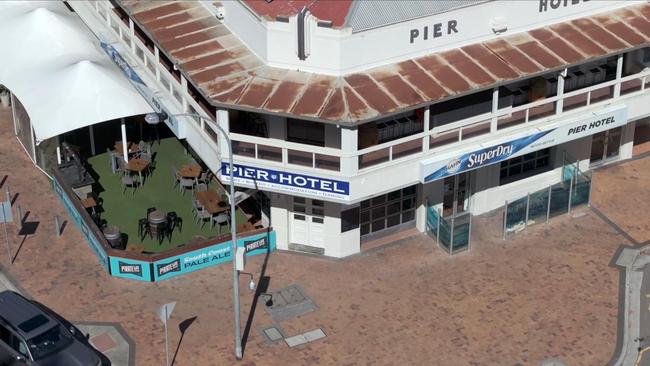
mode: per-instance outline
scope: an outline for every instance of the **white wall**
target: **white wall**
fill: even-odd
[[[278,249],[288,250],[289,238],[289,214],[287,209],[289,196],[275,193],[267,193],[271,200],[271,225],[276,232],[276,244]]]
[[[485,3],[440,14],[352,34],[351,28],[331,29],[316,26],[316,18],[306,23],[310,26],[309,57],[302,62],[297,56],[297,17],[291,17],[288,23],[256,18],[237,1],[226,1],[222,3],[226,9],[225,24],[232,31],[255,53],[270,66],[335,75],[341,75],[438,52],[497,37],[492,30],[491,19],[502,18],[508,29],[503,36],[542,27],[550,24],[644,2],[640,0],[619,1],[607,0],[572,3],[576,0],[568,0],[567,5],[554,9],[550,6],[558,1],[564,5],[564,0],[509,0]],[[434,24],[441,24],[441,36],[435,38],[431,35]],[[447,30],[450,21],[457,21],[456,32]],[[428,27],[429,39],[424,39],[424,26]],[[420,33],[411,43],[412,30]],[[540,11],[540,4],[546,1],[546,11]]]

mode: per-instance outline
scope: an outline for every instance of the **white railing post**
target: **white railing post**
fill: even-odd
[[[430,107],[426,107],[424,110],[423,132],[427,133],[428,132],[430,131]],[[430,138],[428,134],[425,134],[425,135],[422,140],[422,148],[425,153],[429,151],[430,145],[429,140],[430,142]]]
[[[156,63],[155,68],[156,73],[155,77],[158,82],[160,82],[160,66],[161,68],[159,51],[158,47],[154,46],[154,54]]]
[[[565,78],[567,74],[567,70],[566,68],[560,72],[558,76],[557,89],[556,94],[558,98],[557,102],[556,103],[556,114],[558,114],[562,113],[563,109],[564,93],[564,78]]]
[[[137,60],[136,48],[135,37],[134,21],[130,18],[129,19],[129,24],[131,43],[132,52],[136,57]]]
[[[614,86],[614,93],[613,98],[616,98],[620,96],[621,86],[621,80],[623,69],[623,54],[619,54],[617,60],[616,79],[616,83]]]
[[[490,127],[490,133],[494,133],[497,131],[498,115],[497,117],[498,107],[499,95],[499,91],[498,87],[493,89],[492,100],[492,115]]]

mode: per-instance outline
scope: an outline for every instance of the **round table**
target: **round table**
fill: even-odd
[[[112,248],[117,248],[121,247],[121,234],[119,228],[115,226],[109,226],[104,229],[104,235],[106,239],[109,243]]]
[[[165,222],[166,222],[166,216],[164,212],[157,210],[152,212],[148,215],[148,219],[151,224],[159,224]]]

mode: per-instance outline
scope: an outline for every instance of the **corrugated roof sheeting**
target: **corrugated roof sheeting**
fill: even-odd
[[[346,25],[351,27],[354,32],[359,32],[379,27],[406,21],[414,19],[439,14],[463,7],[476,5],[494,0],[454,0],[434,1],[412,0],[401,0],[399,1],[354,1],[346,19]]]
[[[195,85],[216,105],[241,106],[267,112],[291,114],[297,117],[344,123],[352,123],[373,118],[503,82],[522,78],[567,65],[613,54],[632,47],[647,46],[650,42],[650,4],[637,5],[599,15],[556,24],[548,27],[500,37],[483,42],[339,77],[275,68],[266,65],[197,2],[122,1],[122,5],[132,14],[138,23],[150,33],[161,47],[184,71]]]

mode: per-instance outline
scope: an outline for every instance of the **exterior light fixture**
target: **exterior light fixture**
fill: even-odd
[[[242,274],[250,276],[250,280],[248,284],[248,287],[250,291],[255,291],[256,289],[256,284],[254,280],[254,277],[252,273],[242,272],[240,270],[239,274],[241,275]]]
[[[165,112],[161,112],[159,113],[150,113],[145,115],[144,119],[146,123],[152,125],[156,125],[165,120],[169,117],[168,116]]]

